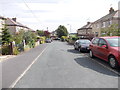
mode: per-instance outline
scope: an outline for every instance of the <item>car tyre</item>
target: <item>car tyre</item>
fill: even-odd
[[[92,50],[89,51],[89,55],[92,59],[94,56]]]
[[[111,68],[117,68],[118,66],[118,62],[117,62],[115,57],[114,56],[110,56],[109,59],[109,64]]]
[[[77,49],[74,45],[74,49],[77,50]]]

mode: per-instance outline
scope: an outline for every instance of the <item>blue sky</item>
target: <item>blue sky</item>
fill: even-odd
[[[48,26],[48,30],[51,31],[56,30],[59,25],[65,25],[68,30],[70,33],[70,25],[71,27],[71,32],[76,32],[77,28],[78,29],[87,23],[88,21],[93,22],[96,20],[109,13],[109,8],[112,6],[116,11],[118,8],[118,4],[119,0],[0,0],[0,12],[1,16],[8,17],[13,18],[11,17],[16,17],[18,22],[19,22],[35,30],[38,29],[42,30],[46,30]]]

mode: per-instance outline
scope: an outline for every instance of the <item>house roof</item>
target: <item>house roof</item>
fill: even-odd
[[[0,16],[0,19],[4,19],[2,20],[6,19],[2,16]]]
[[[95,22],[104,21],[108,20],[112,18],[120,18],[120,16],[118,16],[118,12],[120,12],[119,10],[117,10],[112,13],[110,13],[95,21]]]
[[[17,26],[21,27],[28,28],[28,27],[18,22],[16,22],[13,20],[9,18],[7,18],[7,20],[6,24],[9,26]]]
[[[87,23],[87,24],[77,30],[79,30],[90,29],[92,29],[91,25],[93,24],[90,22]]]
[[[7,18],[6,21],[7,19],[6,25],[11,26],[17,26],[22,27],[28,29],[30,29],[28,30],[34,32],[34,30],[20,23],[13,20],[14,19]]]

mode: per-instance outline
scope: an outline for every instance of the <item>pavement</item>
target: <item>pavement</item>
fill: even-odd
[[[4,59],[5,60],[15,57],[17,55],[2,55],[4,56],[0,56],[0,61],[1,63]]]

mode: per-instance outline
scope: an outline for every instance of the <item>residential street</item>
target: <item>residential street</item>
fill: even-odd
[[[15,88],[118,88],[118,75],[107,68],[105,68],[110,66],[107,66],[105,67],[100,64],[99,63],[105,63],[98,60],[96,61],[93,60],[88,57],[88,54],[84,53],[79,53],[81,52],[76,51],[72,45],[69,45],[65,42],[55,41],[51,42],[53,43],[43,44],[33,49],[28,52],[22,54],[17,57],[7,60],[2,63],[2,87],[5,88],[10,87],[13,83]],[[18,79],[18,78],[34,60],[36,60],[35,61],[31,67]],[[15,82],[17,80],[19,81],[15,84],[12,82]],[[98,63],[97,63],[97,61],[100,62]]]

